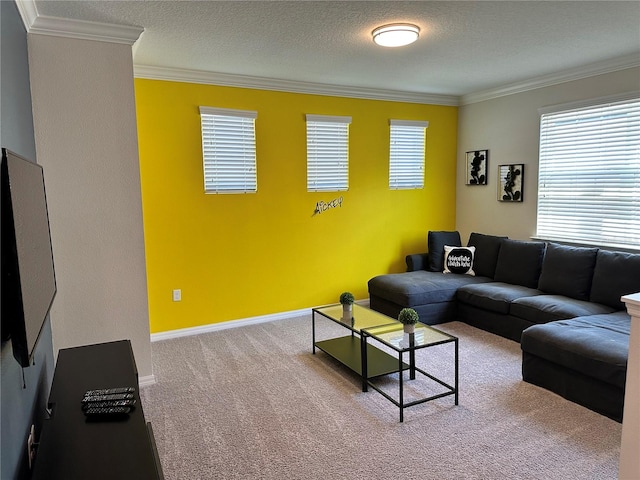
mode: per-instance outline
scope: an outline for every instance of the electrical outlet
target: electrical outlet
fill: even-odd
[[[173,292],[173,301],[176,302],[181,301],[181,289],[174,289]]]
[[[29,469],[33,468],[32,467],[33,461],[35,458],[36,449],[35,448],[36,444],[35,439],[35,426],[31,424],[30,432],[28,437],[27,446],[28,459]]]

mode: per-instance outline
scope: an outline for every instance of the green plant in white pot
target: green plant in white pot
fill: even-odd
[[[403,308],[400,312],[398,316],[398,320],[403,324],[404,332],[407,333],[415,333],[415,325],[419,320],[419,315],[414,309],[410,308]]]
[[[340,302],[343,308],[343,319],[351,320],[352,316],[352,306],[355,300],[355,298],[353,294],[349,292],[343,292],[340,296]]]

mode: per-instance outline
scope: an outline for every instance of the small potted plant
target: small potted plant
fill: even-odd
[[[400,312],[398,316],[398,320],[403,324],[404,332],[409,334],[414,333],[415,329],[415,324],[419,321],[419,316],[415,310],[411,308],[403,308]]]
[[[340,296],[340,302],[343,308],[343,319],[351,320],[352,316],[352,306],[355,300],[354,295],[349,292],[343,292]]]

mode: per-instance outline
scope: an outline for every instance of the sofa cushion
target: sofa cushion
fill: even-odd
[[[622,296],[640,291],[640,254],[636,254],[599,250],[595,266],[591,291],[590,296],[591,301],[607,305],[619,310],[624,310],[625,306],[620,299]]]
[[[428,240],[429,270],[433,272],[442,272],[444,267],[444,245],[461,246],[460,235],[458,231],[428,231]]]
[[[589,300],[592,280],[598,249],[594,248],[575,247],[549,243],[545,253],[538,285],[538,289],[551,294],[563,295],[580,300]]]
[[[574,318],[530,327],[523,332],[521,340],[521,350],[624,389],[626,378],[626,370],[629,346],[630,316],[624,312],[620,311],[609,314]]]
[[[474,232],[469,236],[468,246],[473,246],[477,249],[474,259],[474,270],[477,275],[493,278],[495,274],[496,266],[499,252],[502,242],[506,237],[487,235]]]
[[[518,285],[514,285],[501,282],[491,282],[489,283],[466,285],[458,289],[457,298],[459,302],[463,303],[489,311],[502,314],[508,314],[511,302],[518,298],[543,294],[538,290]]]
[[[545,249],[545,243],[541,242],[531,242],[505,239],[502,243],[500,249],[494,277],[495,281],[520,285],[531,288],[537,288]]]
[[[422,271],[380,275],[369,280],[368,285],[369,294],[376,296],[404,307],[412,307],[429,303],[448,302],[454,300],[457,289],[465,284],[489,282],[489,278],[466,275],[446,274],[439,272]]]
[[[542,295],[514,299],[510,306],[510,314],[533,323],[545,323],[553,321],[583,316],[611,313],[616,310],[608,306],[587,301],[579,300],[559,295],[550,295],[544,294]]]
[[[473,269],[474,265],[474,261],[475,247],[457,247],[445,245],[444,250],[444,268],[443,273],[448,273],[463,274],[475,276],[475,273]]]

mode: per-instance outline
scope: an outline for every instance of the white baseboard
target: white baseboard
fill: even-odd
[[[156,383],[156,380],[155,375],[152,374],[147,376],[141,377],[138,378],[139,387],[142,388]]]
[[[209,324],[200,326],[155,333],[151,334],[151,341],[153,342],[194,335],[213,332],[233,328],[280,320],[310,314],[311,310],[307,308],[299,310],[253,317],[248,318]]]
[[[151,342],[161,341],[176,338],[213,332],[222,330],[275,321],[311,314],[311,307],[308,308],[259,316],[249,318],[216,323],[199,326],[173,330],[151,334]],[[355,301],[362,306],[368,307],[369,303],[369,298]],[[156,383],[154,378],[152,383]]]

